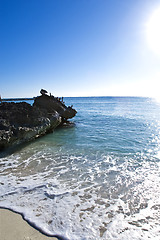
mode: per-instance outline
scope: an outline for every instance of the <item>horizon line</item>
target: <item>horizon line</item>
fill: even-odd
[[[128,96],[130,95],[126,96],[120,95],[115,96],[113,95],[114,96],[110,95],[97,96],[91,95],[93,96],[66,96],[63,98],[94,98],[92,97],[97,98],[95,97],[99,98],[97,97],[101,98],[106,97],[125,98],[155,98],[157,97],[149,96]],[[13,101],[11,100],[15,101],[18,100],[16,101],[21,100],[34,100],[34,99],[39,96],[34,97],[36,96],[32,97],[12,97],[4,98],[0,98],[1,101]]]

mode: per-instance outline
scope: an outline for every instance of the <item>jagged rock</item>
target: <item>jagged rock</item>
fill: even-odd
[[[74,117],[77,112],[72,107],[68,107],[63,104],[59,99],[52,96],[46,95],[47,91],[46,90],[44,95],[44,91],[41,96],[36,98],[35,99],[33,106],[25,102],[16,103],[12,102],[2,102],[0,105],[0,151],[10,146],[20,144],[31,140],[46,134],[46,133],[51,132],[58,126],[66,122],[67,119]]]
[[[65,120],[73,118],[76,115],[77,111],[71,107],[70,106],[68,107],[62,102],[61,102],[59,98],[55,98],[55,97],[51,95],[52,96],[45,95],[47,94],[43,94],[40,96],[35,98],[33,106],[35,106],[39,108],[39,109],[43,109],[47,110],[48,113],[52,113],[52,111],[57,111],[62,118],[62,121]]]
[[[61,118],[57,112],[53,112],[55,113],[49,117],[47,116],[47,112],[43,111],[43,112],[27,103],[23,102],[19,103],[7,103],[5,102],[0,104],[0,150],[1,150],[12,145],[20,144],[31,140],[40,136],[44,135],[48,132],[50,132],[60,124],[61,124]]]

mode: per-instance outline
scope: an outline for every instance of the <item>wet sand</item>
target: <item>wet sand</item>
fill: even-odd
[[[24,220],[23,219],[21,215],[5,209],[0,209],[0,240],[57,240],[57,238],[52,237],[48,237],[45,235],[41,233],[32,227]]]

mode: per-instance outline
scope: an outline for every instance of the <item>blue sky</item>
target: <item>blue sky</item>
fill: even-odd
[[[0,0],[0,94],[2,97],[30,97],[39,95],[40,88],[44,88],[56,96],[151,96],[156,97],[159,95],[160,77],[160,53],[158,54],[153,49],[154,42],[148,44],[147,34],[151,34],[147,29],[149,19],[152,17],[156,9],[160,9],[160,0],[48,0]],[[156,27],[160,26],[160,22]]]

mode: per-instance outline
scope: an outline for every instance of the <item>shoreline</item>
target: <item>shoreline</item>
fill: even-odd
[[[22,215],[14,212],[8,209],[0,208],[0,235],[1,240],[58,240],[58,238],[49,236],[47,236],[38,230],[31,226],[28,222],[23,219]]]

